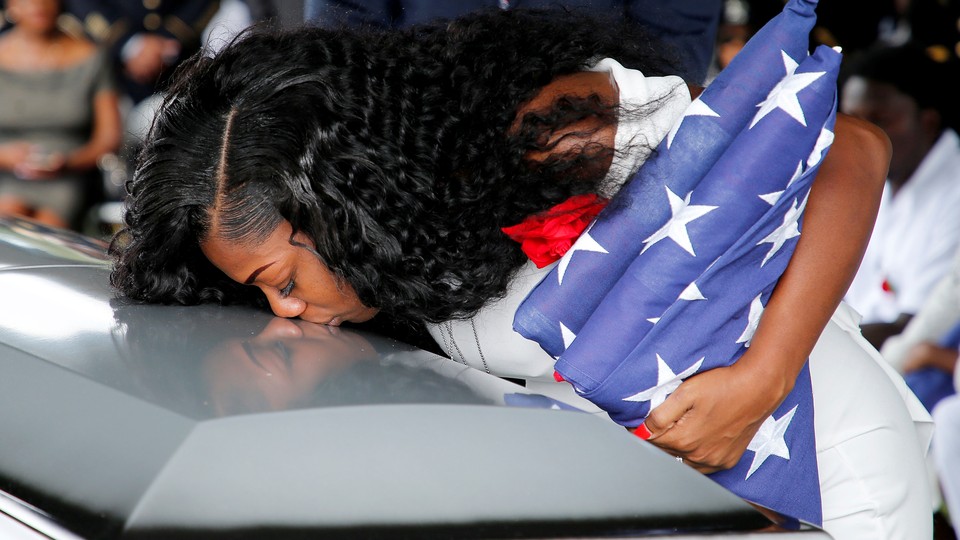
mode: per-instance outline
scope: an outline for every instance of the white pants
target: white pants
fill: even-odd
[[[824,331],[811,356],[810,362],[814,401],[818,459],[823,511],[824,528],[837,540],[860,539],[932,539],[933,504],[924,459],[932,432],[932,420],[899,376],[886,365],[875,350],[860,336],[857,314],[842,304]]]

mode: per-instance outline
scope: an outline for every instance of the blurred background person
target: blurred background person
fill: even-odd
[[[711,80],[732,61],[750,38],[771,18],[782,11],[782,2],[775,0],[760,1],[756,0],[724,0],[715,43],[715,54],[709,72],[708,79]],[[822,20],[822,14],[818,13],[818,20]]]
[[[179,51],[178,58],[170,58],[171,63],[161,66],[161,73],[146,87],[141,87],[139,91],[152,92],[142,98],[139,93],[132,96],[137,102],[126,115],[124,148],[128,162],[135,155],[152,122],[155,111],[162,99],[163,85],[166,77],[186,55],[202,50],[209,55],[213,54],[249,26],[262,23],[276,24],[278,16],[275,0],[222,0],[215,2],[162,2],[146,0],[142,4],[151,6],[149,14],[157,15],[165,10],[179,12],[189,7],[190,12],[180,14],[185,17],[192,15],[200,18],[192,28],[197,34],[181,32],[179,37],[185,40],[178,45],[172,44],[175,39],[158,31],[152,38],[168,40],[168,46]],[[174,28],[182,28],[186,23],[180,24],[172,21],[183,21],[176,15],[169,15],[165,20]],[[103,2],[107,4],[113,3],[132,10],[133,3],[119,2]],[[202,5],[205,11],[213,8],[212,13],[198,11]],[[87,0],[67,0],[76,3],[81,3]],[[127,41],[138,39],[134,36]],[[192,6],[179,6],[186,3]]]
[[[673,0],[666,2],[659,0],[459,0],[455,2],[444,0],[304,0],[304,18],[307,23],[328,27],[369,25],[384,28],[401,28],[430,22],[439,19],[448,19],[483,9],[567,9],[587,12],[594,16],[632,21],[643,26],[675,49],[669,53],[680,66],[677,74],[691,82],[704,83],[713,55],[714,43],[724,0]],[[774,14],[783,9],[781,4]]]
[[[913,42],[931,50],[931,54],[941,60],[949,55],[960,56],[960,27],[957,22],[960,17],[960,3],[956,0],[892,0],[893,12],[880,20],[880,30],[879,41],[893,46]],[[885,1],[891,4],[891,0]]]
[[[947,275],[940,280],[920,310],[910,321],[902,333],[886,340],[881,351],[884,359],[903,373],[905,381],[929,411],[933,414],[936,428],[932,448],[931,485],[941,487],[946,512],[940,511],[935,517],[935,539],[956,539],[955,531],[960,521],[960,450],[960,399],[956,394],[960,378],[960,370],[956,369],[960,346],[960,252],[958,252]],[[946,515],[953,521],[953,530],[947,523]]]
[[[201,34],[201,43],[205,54],[213,55],[240,33],[249,26],[264,23],[279,27],[279,10],[272,0],[220,0],[218,10],[204,28]]]
[[[66,0],[74,11],[61,17],[63,23],[77,35],[96,36],[113,54],[115,70],[127,75],[122,89],[123,136],[120,152],[101,161],[103,176],[103,198],[89,210],[83,228],[85,233],[108,238],[118,229],[122,221],[125,183],[160,102],[166,79],[180,61],[201,49],[211,54],[227,43],[248,26],[260,23],[275,24],[279,23],[279,0],[232,0],[188,2],[167,0],[135,2],[116,0],[97,2],[86,0]],[[163,43],[169,55],[157,55],[162,50],[150,44]],[[130,28],[131,21],[140,21],[140,29],[135,32]],[[296,13],[297,24],[301,24],[302,4]],[[140,70],[141,62],[152,69]],[[142,54],[130,56],[135,48]]]
[[[960,252],[958,252],[948,273],[940,280],[916,315],[912,318],[901,334],[888,338],[880,351],[886,361],[903,373],[908,384],[931,412],[940,400],[955,393],[953,382],[960,344]]]
[[[876,45],[902,45],[908,42],[916,43],[927,49],[930,54],[942,61],[960,56],[960,0],[862,0],[824,1],[817,6],[818,19],[810,37],[814,43],[841,47],[846,58],[850,58]],[[766,21],[782,10],[784,0],[725,0],[717,38],[716,63],[711,69],[713,74],[727,64],[743,45]]]
[[[952,522],[954,531],[960,530],[960,458],[960,396],[954,395],[944,399],[937,407],[934,413],[934,419],[937,431],[932,451],[949,517]]]
[[[107,48],[116,66],[123,93],[136,103],[155,93],[179,62],[199,50],[202,32],[219,7],[217,0],[64,0],[65,15],[62,22],[66,30],[74,35],[85,35]]]
[[[0,212],[28,216],[54,226],[76,226],[90,194],[96,190],[95,170],[100,157],[117,149],[121,138],[121,122],[116,91],[108,59],[93,43],[66,34],[56,25],[61,8],[59,0],[7,0],[6,18],[13,23],[12,29],[0,35],[0,200]]]
[[[848,303],[863,315],[862,329],[865,337],[879,349],[887,337],[900,333],[912,317],[921,307],[938,281],[948,273],[954,255],[960,246],[960,139],[955,131],[957,116],[955,93],[958,71],[955,61],[938,61],[925,47],[909,43],[901,46],[875,48],[852,60],[842,89],[841,108],[845,113],[862,118],[879,126],[890,138],[893,149],[888,178],[875,227],[860,268],[846,296]]]

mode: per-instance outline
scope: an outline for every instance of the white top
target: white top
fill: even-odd
[[[667,134],[691,102],[689,89],[683,80],[678,76],[655,77],[645,77],[640,71],[626,68],[612,58],[605,58],[589,69],[589,71],[610,73],[611,82],[618,91],[619,113],[614,145],[615,150],[614,159],[599,192],[609,198],[635,173]]]
[[[553,378],[555,359],[542,350],[538,344],[523,337],[512,329],[514,315],[519,305],[534,287],[546,276],[556,263],[540,269],[528,260],[513,279],[504,298],[486,305],[472,318],[427,325],[428,331],[446,353],[454,360],[499,376],[526,380],[528,389],[576,405],[584,410],[599,412],[597,407],[574,393],[571,384],[557,384]],[[618,90],[620,110],[615,141],[616,152],[601,192],[607,196],[613,195],[640,166],[683,114],[691,100],[687,86],[679,76],[645,77],[640,71],[625,68],[613,59],[605,58],[589,70],[610,73],[612,82]],[[650,102],[655,102],[656,108],[651,109]]]
[[[960,140],[954,131],[947,128],[910,178],[894,196],[889,181],[885,188],[874,230],[859,270],[845,298],[850,305],[862,314],[864,323],[894,321],[901,313],[916,314],[938,281],[948,273],[953,258],[960,244]]]

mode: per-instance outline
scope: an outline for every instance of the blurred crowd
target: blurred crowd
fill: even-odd
[[[107,236],[120,220],[123,186],[162,89],[179,62],[202,49],[213,50],[254,22],[275,20],[277,9],[267,0],[0,0],[0,212],[30,217],[46,224],[80,230],[96,235]]]
[[[951,538],[950,517],[960,526],[960,402],[955,394],[960,377],[956,367],[960,345],[960,139],[957,134],[958,109],[953,97],[960,73],[960,0],[821,0],[813,41],[842,48],[845,57],[838,104],[840,111],[873,122],[887,133],[894,149],[890,170],[874,233],[846,299],[863,317],[863,333],[934,414],[938,427],[931,473],[937,476],[944,496],[939,534]],[[0,213],[24,215],[49,224],[107,236],[120,224],[124,184],[165,84],[180,61],[201,50],[213,51],[251,24],[279,24],[283,3],[274,0],[0,0]],[[300,22],[319,25],[364,24],[386,27],[404,27],[442,17],[454,17],[468,10],[564,5],[627,18],[682,39],[672,40],[691,62],[683,67],[687,79],[708,84],[763,23],[783,9],[783,0],[645,0],[463,0],[308,0],[296,4]]]

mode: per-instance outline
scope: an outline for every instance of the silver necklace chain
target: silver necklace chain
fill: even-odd
[[[451,352],[451,356],[453,360],[468,366],[469,364],[454,336],[452,321],[445,321],[439,325],[441,336],[445,349]],[[474,320],[470,318],[470,323],[476,346],[485,372],[489,374],[490,370],[481,347],[478,334]],[[456,354],[452,354],[454,350]],[[459,361],[456,357],[459,356]]]

